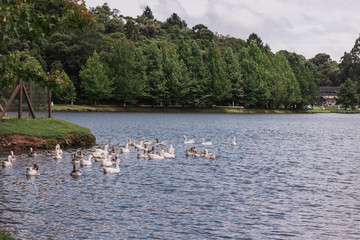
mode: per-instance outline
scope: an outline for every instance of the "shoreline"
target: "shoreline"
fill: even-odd
[[[175,107],[153,106],[148,106],[134,107],[132,106],[126,107],[103,105],[99,105],[95,106],[91,105],[55,105],[51,108],[53,112],[113,112],[136,113],[215,113],[238,114],[293,114],[326,113],[342,113],[346,114],[353,113],[360,113],[360,110],[348,110],[335,108],[325,109],[311,109],[307,110],[289,109],[280,108],[278,109],[263,109],[251,108],[229,107]]]

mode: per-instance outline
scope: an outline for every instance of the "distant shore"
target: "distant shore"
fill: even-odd
[[[141,113],[217,113],[240,114],[284,114],[307,113],[360,113],[360,110],[348,110],[335,108],[323,109],[320,108],[316,109],[299,110],[297,109],[286,109],[282,108],[276,109],[255,109],[251,108],[231,107],[174,107],[152,106],[143,106],[135,107],[131,106],[127,107],[98,105],[97,106],[91,105],[55,105],[52,107],[52,111],[57,112],[118,112]]]

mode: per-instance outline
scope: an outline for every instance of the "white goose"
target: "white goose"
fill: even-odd
[[[15,156],[13,151],[10,151],[11,159],[11,161],[16,161],[16,156]]]
[[[149,153],[148,156],[149,156],[149,160],[163,160],[164,158],[164,150],[161,150],[160,154],[153,153]]]
[[[98,158],[107,157],[108,153],[108,149],[109,145],[105,145],[104,148],[105,149],[95,149],[93,153],[92,152],[93,157]]]
[[[116,159],[115,168],[108,167],[108,168],[105,167],[103,168],[104,174],[119,173],[120,173],[120,170],[119,163],[123,161],[119,159]]]
[[[10,155],[8,155],[8,160],[3,162],[2,165],[4,168],[7,167],[12,167],[12,156]]]
[[[175,154],[174,153],[164,152],[163,156],[164,154],[164,158],[175,158]]]
[[[112,166],[113,164],[112,160],[111,162],[112,156],[110,155],[108,155],[108,158],[102,159],[100,161],[101,167],[105,167]]]
[[[60,144],[57,144],[55,147],[55,151],[58,150],[59,150],[59,154],[62,155],[63,152],[61,148],[60,149]]]
[[[167,152],[171,154],[174,154],[175,152],[175,150],[172,144],[171,143],[170,147],[167,148]]]
[[[60,153],[60,150],[58,149],[55,150],[55,154],[54,158],[55,160],[59,160],[63,158],[62,157]]]
[[[131,139],[128,139],[128,142],[129,146],[135,146],[135,140],[132,141]]]
[[[156,146],[166,146],[167,144],[167,142],[165,141],[161,142],[160,143],[158,138],[157,138],[155,138],[156,142]]]
[[[181,137],[185,138],[184,139],[184,144],[194,144],[195,143],[194,139],[188,140],[187,141],[187,137],[185,135]]]
[[[27,167],[26,170],[26,175],[29,176],[36,176],[40,175],[39,170],[38,172],[39,168],[38,164],[35,163],[33,167]]]
[[[205,153],[204,157],[207,159],[215,159],[215,152],[211,153],[210,152],[209,154],[207,149],[205,149]]]
[[[231,145],[233,146],[237,146],[235,145],[237,144],[235,140],[236,138],[234,136],[231,142]]]
[[[71,176],[76,177],[82,176],[82,172],[81,174],[80,169],[76,169],[76,164],[74,161],[73,165],[73,169],[71,173],[70,174]]]
[[[207,146],[212,145],[212,142],[205,142],[205,139],[203,138],[201,138],[202,141],[202,145]]]
[[[28,156],[33,157],[37,156],[37,154],[34,150],[33,152],[33,148],[30,148],[30,154],[29,152]]]
[[[91,153],[88,158],[88,160],[85,160],[83,157],[80,162],[80,166],[84,167],[87,166],[92,166],[92,161],[91,163],[92,155]]]
[[[125,153],[129,153],[130,152],[129,145],[130,144],[126,144],[125,147],[121,147],[120,149],[120,153],[124,154]]]

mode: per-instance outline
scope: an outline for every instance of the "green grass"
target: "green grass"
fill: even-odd
[[[1,230],[0,231],[0,240],[14,240],[14,239],[11,235],[10,233],[5,232]]]
[[[39,117],[35,119],[29,118],[31,117],[26,117],[20,120],[14,117],[5,117],[0,123],[0,135],[9,135],[18,134],[31,136],[44,137],[55,137],[62,138],[66,136],[70,133],[74,133],[80,136],[84,136],[89,135],[90,132],[89,129],[68,122],[60,119],[52,118]]]

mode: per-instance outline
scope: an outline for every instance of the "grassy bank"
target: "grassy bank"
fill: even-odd
[[[0,123],[0,149],[3,150],[9,149],[10,150],[25,150],[31,147],[35,149],[48,149],[53,148],[56,144],[60,144],[63,147],[82,147],[89,146],[95,143],[95,138],[91,133],[89,129],[68,122],[60,119],[40,117],[34,119],[27,117],[20,120],[14,117],[5,117]]]
[[[67,136],[70,133],[74,133],[80,136],[85,136],[90,133],[89,129],[80,126],[60,119],[52,118],[39,117],[35,119],[29,118],[31,117],[26,117],[20,120],[14,117],[5,117],[0,124],[0,135],[9,135],[18,134],[31,136],[46,137],[57,137],[59,138]]]
[[[0,240],[14,240],[14,239],[11,235],[10,233],[5,232],[1,230],[0,231]]]
[[[56,105],[52,107],[52,111],[73,112],[121,112],[162,113],[221,113],[244,114],[279,114],[302,113],[360,113],[360,111],[356,110],[348,110],[335,108],[325,109],[326,110],[318,109],[303,110],[283,109],[262,109],[240,108],[210,108],[174,107],[129,107],[107,106],[94,106],[72,105],[62,106],[64,105]]]

